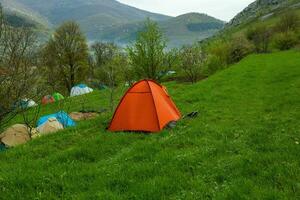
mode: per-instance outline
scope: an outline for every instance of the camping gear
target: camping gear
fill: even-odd
[[[57,118],[53,117],[49,117],[51,118],[48,118],[46,122],[45,122],[39,126],[38,127],[37,129],[40,134],[43,135],[57,132],[58,131],[64,129],[64,126],[59,122]]]
[[[64,99],[64,96],[62,94],[58,93],[55,93],[51,96],[53,97],[55,101],[59,101]]]
[[[119,104],[116,110],[109,126],[108,130],[113,131],[133,131],[154,132],[158,132],[162,130],[169,122],[179,120],[181,117],[181,115],[175,104],[173,102],[164,87],[160,85],[156,82],[152,80],[143,80],[134,84],[126,93]]]
[[[49,95],[47,95],[43,97],[42,100],[42,104],[44,105],[48,104],[53,103],[55,102],[55,98],[54,100],[53,96]]]
[[[88,87],[88,86],[84,84],[81,84],[74,86],[71,90],[70,96],[73,97],[73,96],[77,96],[93,92],[93,89]]]
[[[0,141],[8,147],[14,147],[18,145],[23,144],[30,140],[29,130],[27,126],[22,124],[17,124],[15,125],[14,125],[5,130],[0,136]]]
[[[188,114],[185,116],[184,117],[184,118],[188,118],[186,117],[191,118],[196,118],[198,115],[198,111],[193,111],[195,112],[192,112]]]
[[[48,121],[49,118],[55,118],[62,124],[64,128],[76,126],[76,123],[72,120],[68,114],[63,111],[59,111],[59,112],[53,114],[47,115],[42,117],[38,120],[37,127],[39,127],[43,124]]]
[[[5,151],[7,149],[5,145],[6,144],[0,143],[0,152],[3,151]]]
[[[15,103],[14,108],[20,108],[24,109],[32,107],[37,106],[36,102],[33,101],[33,100],[25,98],[26,99],[23,99]]]

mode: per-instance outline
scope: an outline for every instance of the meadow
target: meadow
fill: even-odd
[[[111,113],[107,112],[92,120],[79,122],[77,126],[54,134],[33,140],[26,144],[0,153],[0,199],[154,199],[300,199],[300,92],[300,51],[287,51],[277,53],[248,56],[240,62],[196,84],[187,84],[172,82],[165,83],[172,98],[183,114],[197,110],[200,115],[194,119],[185,118],[179,121],[176,128],[165,130],[158,134],[130,133],[112,133],[105,130],[110,120]],[[108,91],[97,91],[86,96],[88,109],[108,108]],[[68,111],[78,111],[81,107],[79,97],[68,101]],[[41,115],[56,112],[59,106],[55,104],[42,107]],[[22,122],[19,115],[11,124]],[[116,95],[120,98],[124,90]]]

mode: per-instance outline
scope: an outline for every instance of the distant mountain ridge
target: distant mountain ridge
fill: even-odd
[[[226,28],[237,26],[241,24],[249,22],[252,20],[261,19],[259,20],[264,20],[270,17],[277,11],[279,11],[290,8],[300,7],[300,0],[256,0],[256,1],[252,3],[248,6],[241,12],[234,17],[226,26]]]
[[[167,37],[169,41],[169,45],[173,47],[198,41],[211,36],[224,26],[224,22],[204,14],[192,13],[176,17],[172,17],[164,15],[153,13],[135,8],[121,3],[115,0],[0,0],[6,12],[43,26],[52,29],[67,20],[75,20],[81,25],[82,29],[90,41],[97,40],[111,42],[115,42],[121,45],[125,45],[134,40],[137,34],[142,28],[143,23],[147,17],[153,20],[157,21]]]

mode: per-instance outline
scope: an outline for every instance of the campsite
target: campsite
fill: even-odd
[[[60,4],[55,0],[44,1],[45,6],[30,0],[14,0],[10,3],[0,0],[0,46],[0,199],[177,199],[300,199],[300,8],[298,0],[262,0],[246,2],[237,14],[236,10],[227,22],[214,20],[207,15],[201,16],[198,22],[196,12],[180,18],[145,11],[114,0],[78,1],[78,6],[69,0]],[[83,10],[79,18],[75,13],[76,9]],[[35,40],[31,34],[37,34],[36,44],[30,43]],[[76,20],[58,22],[69,17]],[[183,22],[187,30],[179,29]],[[201,5],[206,5],[207,0],[201,0]],[[115,22],[120,16],[124,20]],[[178,35],[173,34],[174,29],[178,31]],[[30,35],[28,29],[34,30]]]

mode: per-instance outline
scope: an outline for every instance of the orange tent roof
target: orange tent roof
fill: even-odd
[[[110,124],[108,130],[113,131],[137,131],[154,132],[158,132],[162,130],[169,122],[178,120],[181,118],[181,114],[163,86],[152,80],[143,80],[134,84],[126,93],[123,97],[116,110]]]

